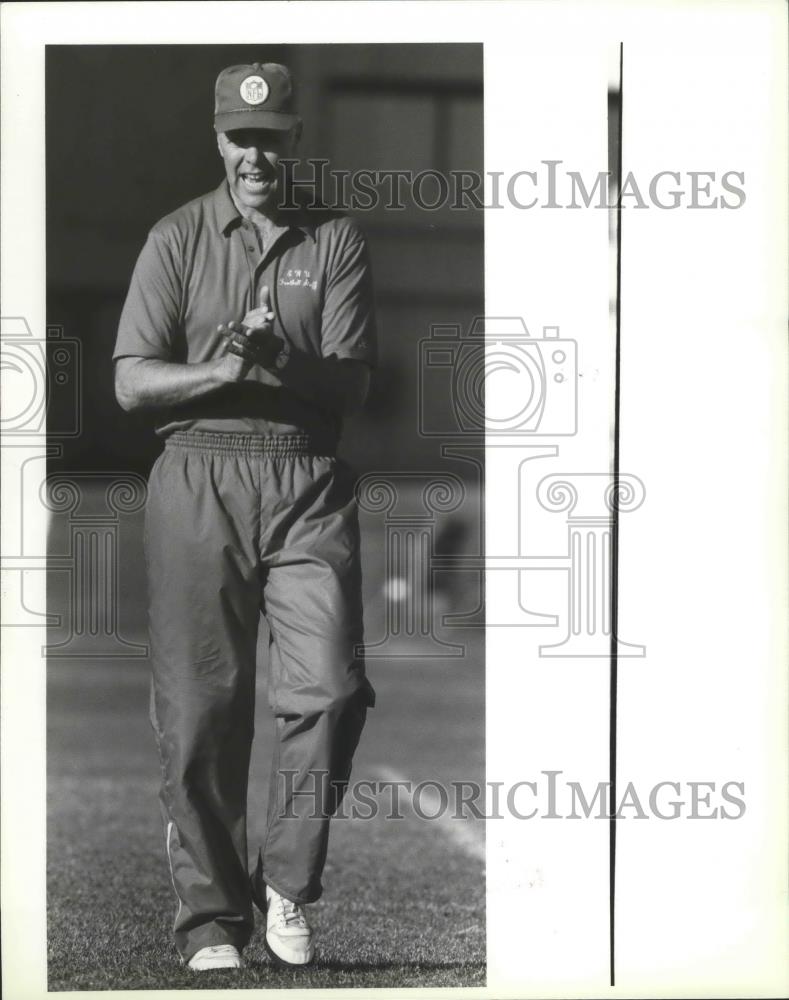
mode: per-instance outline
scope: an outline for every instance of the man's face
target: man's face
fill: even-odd
[[[263,129],[241,129],[217,134],[218,147],[224,162],[228,183],[240,208],[262,210],[275,206],[279,179],[278,164],[281,158],[289,157],[295,150],[298,138],[297,130],[284,131]]]

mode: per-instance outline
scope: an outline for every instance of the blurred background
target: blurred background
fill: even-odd
[[[163,214],[216,187],[224,174],[212,125],[214,80],[223,66],[256,61],[282,61],[294,71],[304,128],[301,156],[328,159],[333,170],[483,171],[482,47],[478,45],[48,46],[46,59],[47,309],[49,344],[49,490],[48,849],[49,989],[161,988],[193,985],[175,960],[170,939],[173,905],[156,800],[159,768],[147,719],[148,669],[142,523],[145,476],[162,447],[149,419],[124,413],[114,400],[111,355],[128,281],[149,229]],[[466,457],[441,454],[445,436],[420,434],[420,416],[429,428],[453,429],[452,358],[420,402],[420,344],[436,325],[466,331],[484,310],[482,211],[421,210],[405,195],[403,209],[352,213],[369,237],[379,310],[380,360],[366,409],[346,425],[341,451],[369,485],[361,519],[368,672],[378,695],[353,766],[358,780],[484,783],[484,615],[480,572],[452,569],[453,557],[482,555],[482,484],[484,453],[479,440],[453,440]],[[336,821],[325,877],[326,895],[314,908],[321,943],[318,965],[300,976],[273,971],[256,937],[240,986],[460,986],[484,983],[484,826],[478,818],[422,821],[406,804],[402,821]],[[249,796],[250,853],[254,854],[264,827],[272,725],[266,698],[267,628],[261,622],[256,727]],[[381,480],[390,483],[398,505],[379,504]],[[435,788],[420,805],[430,814],[440,793]]]

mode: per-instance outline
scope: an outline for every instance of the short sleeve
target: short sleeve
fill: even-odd
[[[335,356],[340,359],[362,360],[374,368],[377,361],[377,335],[372,277],[368,250],[365,239],[357,228],[349,226],[342,231],[327,279],[322,314],[321,344],[324,357]]]
[[[137,261],[120,319],[113,359],[129,356],[169,360],[175,336],[180,320],[181,293],[179,276],[171,247],[165,235],[154,229],[150,233]]]

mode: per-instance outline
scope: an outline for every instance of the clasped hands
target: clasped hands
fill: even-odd
[[[273,322],[275,314],[271,310],[268,286],[263,286],[260,291],[259,306],[247,312],[241,322],[233,321],[218,326],[216,331],[226,338],[225,357],[231,366],[230,378],[237,379],[244,378],[254,363],[266,369],[271,368],[284,346],[284,341],[273,332]]]

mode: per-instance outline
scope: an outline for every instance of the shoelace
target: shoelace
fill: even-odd
[[[300,927],[306,928],[307,926],[305,915],[302,906],[281,896],[279,897],[280,915],[286,927],[293,925]]]

